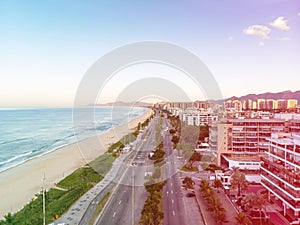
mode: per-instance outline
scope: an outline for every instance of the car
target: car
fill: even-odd
[[[195,197],[195,194],[193,193],[187,193],[186,196],[189,197]]]

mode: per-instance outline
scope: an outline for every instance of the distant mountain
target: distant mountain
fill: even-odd
[[[126,102],[119,101],[115,102],[111,102],[103,104],[95,104],[95,106],[127,106],[144,107],[150,107],[154,104],[150,103],[144,102]],[[93,104],[89,105],[92,106],[92,105]]]
[[[287,100],[288,99],[294,99],[298,100],[299,103],[300,101],[300,91],[294,91],[296,92],[288,91],[284,91],[282,92],[274,93],[268,92],[260,94],[249,94],[244,96],[238,97],[234,96],[230,98],[226,99],[224,99],[224,101],[231,100],[241,100],[241,101],[250,99],[253,101],[257,101],[257,99],[275,99],[273,100],[283,99]]]

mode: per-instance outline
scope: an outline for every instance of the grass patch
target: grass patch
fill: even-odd
[[[99,174],[104,175],[111,169],[112,165],[112,164],[116,158],[116,157],[112,156],[114,155],[108,154],[103,154],[93,161],[88,164]]]
[[[92,183],[98,183],[102,178],[102,176],[100,175],[90,167],[83,167],[76,170],[71,174],[57,184],[57,186],[66,189],[70,189],[82,186],[83,187],[84,187]]]
[[[187,167],[186,165],[182,167],[181,170],[185,172],[199,172],[198,168],[194,166],[192,167]]]
[[[45,194],[46,204],[46,222],[49,223],[53,221],[55,217],[60,215],[72,205],[74,201],[75,201],[84,193],[82,187],[78,187],[65,191],[55,189],[51,189]],[[37,224],[43,224],[43,219],[42,208],[43,210],[42,202],[43,196],[42,198],[42,193],[35,195],[38,197],[34,200],[33,200],[28,204],[20,211],[12,215],[9,223],[8,220],[0,222],[0,224],[20,224],[24,225]]]
[[[51,188],[46,194],[46,222],[50,223],[55,220],[55,216],[60,216],[69,209],[70,206],[97,183],[101,181],[106,173],[109,171],[115,158],[110,154],[105,154],[100,156],[96,159],[84,167],[78,169],[57,184],[58,187],[66,189],[67,190],[60,190]],[[0,225],[9,224],[20,224],[24,225],[41,224],[43,223],[42,204],[42,193],[36,194],[36,199],[27,204],[23,209],[16,213],[12,215],[10,213],[9,219],[6,219],[6,221],[0,221]]]
[[[222,167],[218,166],[215,164],[209,164],[208,167],[205,168],[206,172],[207,171],[215,172],[217,170],[221,170],[223,173],[225,171]]]

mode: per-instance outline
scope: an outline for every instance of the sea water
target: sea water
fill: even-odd
[[[72,108],[45,108],[23,109],[2,109],[0,111],[0,172],[24,162],[30,158],[37,157],[51,151],[68,144],[78,141],[78,135],[76,138],[74,134],[73,112]],[[142,115],[146,112],[145,108],[108,107],[107,107],[97,107],[95,110],[95,117],[93,126],[82,126],[76,129],[76,133],[80,133],[80,139],[82,139],[98,134],[104,133],[113,127],[126,123],[135,118]]]

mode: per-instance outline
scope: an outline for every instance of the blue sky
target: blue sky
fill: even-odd
[[[269,91],[298,90],[300,78],[300,5],[299,0],[262,0],[242,1],[238,0],[208,1],[197,0],[183,1],[168,0],[164,1],[45,1],[9,1],[1,0],[0,5],[0,74],[1,78],[0,87],[0,107],[35,106],[72,106],[77,87],[86,70],[100,57],[116,47],[133,42],[147,40],[154,40],[170,42],[181,46],[195,53],[206,64],[213,74],[220,87],[224,97]],[[196,91],[192,94],[194,99],[201,98]],[[106,100],[110,101],[108,93]]]

